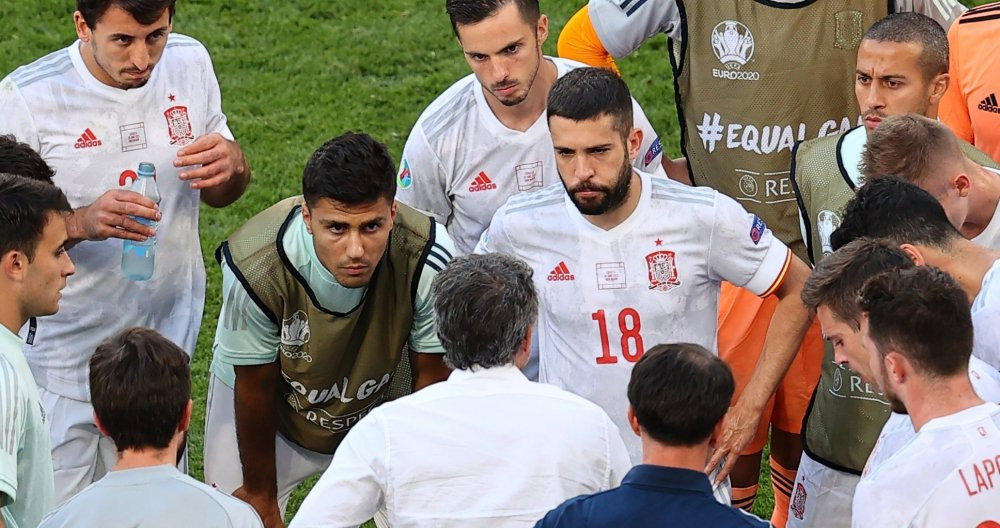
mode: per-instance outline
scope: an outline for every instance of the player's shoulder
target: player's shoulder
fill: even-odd
[[[430,268],[436,272],[441,272],[458,253],[454,242],[449,234],[445,225],[441,222],[433,221],[434,231],[434,236],[433,240],[426,249],[426,256],[424,265]]]
[[[199,63],[207,65],[210,61],[210,55],[208,50],[204,44],[198,40],[190,36],[178,33],[171,33],[168,37],[164,52],[164,56],[170,60],[162,61],[164,65],[174,61],[184,64],[184,70],[190,69],[191,63]]]
[[[420,115],[414,127],[414,131],[420,131],[424,136],[428,144],[432,145],[447,132],[459,124],[475,110],[476,104],[475,91],[478,84],[473,74],[469,74],[454,83],[431,102]]]
[[[506,221],[510,221],[535,215],[542,211],[548,210],[557,207],[561,207],[565,200],[565,188],[562,183],[557,182],[535,192],[519,193],[511,196],[497,212],[497,216]]]
[[[74,68],[69,47],[48,54],[28,64],[18,67],[5,78],[5,82],[11,82],[19,89],[23,90],[29,86],[48,79],[67,73]]]
[[[178,491],[178,495],[189,496],[187,500],[182,502],[192,507],[215,508],[223,512],[230,520],[243,520],[232,524],[234,526],[244,526],[245,520],[254,519],[259,523],[259,518],[253,508],[247,504],[213,487],[179,472],[173,479]]]
[[[589,65],[578,61],[566,58],[549,56],[545,55],[545,59],[552,61],[557,68],[557,77],[560,78],[569,72],[576,69],[581,68],[589,67]]]
[[[180,50],[186,48],[193,48],[207,53],[207,49],[203,43],[193,37],[179,33],[170,33],[165,48],[171,50]]]
[[[995,2],[969,9],[958,18],[953,25],[953,29],[957,32],[962,30],[972,24],[977,24],[976,27],[989,26],[1000,27],[1000,3]],[[989,47],[985,45],[984,49]]]
[[[667,202],[713,208],[717,206],[721,195],[718,191],[706,186],[689,186],[663,177],[650,177],[651,193],[651,198],[654,203],[661,202]]]

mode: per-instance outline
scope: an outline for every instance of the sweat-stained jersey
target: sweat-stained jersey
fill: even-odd
[[[459,254],[470,253],[495,212],[511,196],[521,192],[537,191],[559,181],[546,115],[542,113],[529,129],[523,132],[509,129],[497,118],[488,105],[480,82],[472,73],[452,85],[424,110],[406,142],[397,180],[397,200],[427,213],[446,226]],[[633,165],[636,169],[667,177],[661,166],[662,148],[660,140],[639,104],[633,100],[633,122],[643,133],[642,147]],[[584,64],[559,58],[544,57],[557,67],[559,78]]]
[[[736,202],[709,188],[694,188],[639,172],[642,192],[636,210],[623,223],[607,231],[590,223],[576,208],[561,183],[536,193],[514,196],[498,211],[476,249],[476,253],[499,252],[515,255],[531,265],[540,300],[538,331],[540,358],[540,382],[550,383],[580,395],[600,405],[618,425],[635,464],[641,461],[641,445],[628,426],[626,389],[633,365],[647,349],[662,343],[691,342],[715,352],[719,287],[724,279],[764,297],[777,289],[792,257],[788,248],[775,238],[760,218],[748,213]]]

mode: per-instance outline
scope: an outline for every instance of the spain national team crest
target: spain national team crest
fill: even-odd
[[[680,285],[678,270],[676,266],[675,253],[671,251],[657,251],[647,255],[645,258],[648,270],[649,283],[650,283],[649,289],[656,289],[662,291],[668,291]]]
[[[168,132],[171,138],[170,145],[175,146],[181,146],[186,145],[194,140],[193,131],[187,108],[186,106],[175,106],[165,110],[164,115],[167,122]]]
[[[796,518],[803,521],[806,507],[807,492],[801,482],[796,484],[796,488],[794,496],[792,500],[790,509],[795,517]]]

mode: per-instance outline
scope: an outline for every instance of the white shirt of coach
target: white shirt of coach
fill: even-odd
[[[529,381],[513,364],[494,368],[453,371],[448,380],[379,407],[355,425],[338,448],[332,462],[304,502],[289,528],[332,527],[356,527],[373,517],[377,510],[385,509],[392,527],[488,527],[533,526],[544,514],[568,498],[616,487],[632,465],[617,428],[601,407],[556,387]]]

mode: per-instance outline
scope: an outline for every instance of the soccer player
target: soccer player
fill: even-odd
[[[64,194],[57,187],[42,181],[47,173],[43,170],[28,177],[0,173],[0,293],[5,301],[0,304],[0,434],[0,527],[34,527],[53,506],[53,480],[47,417],[41,406],[38,390],[22,350],[24,342],[17,332],[32,318],[54,314],[59,310],[61,292],[75,268],[66,250],[68,241],[65,218],[71,208]],[[26,341],[31,342],[34,337],[30,331]]]
[[[391,527],[531,526],[547,511],[572,496],[606,490],[617,485],[632,465],[617,427],[602,409],[580,397],[550,385],[529,382],[519,369],[528,361],[539,302],[530,267],[509,255],[493,254],[458,257],[434,280],[433,291],[438,334],[445,350],[444,360],[455,369],[447,380],[373,410],[349,432],[326,471],[301,506],[290,528],[335,527],[354,528],[373,516],[378,509],[386,509]],[[721,411],[728,407],[727,397]]]
[[[995,249],[1000,249],[1000,180],[1000,170],[974,162],[966,156],[959,141],[947,126],[938,121],[914,114],[889,117],[871,133],[862,156],[861,171],[867,181],[890,175],[918,185],[938,199],[953,225],[957,227],[964,237],[980,245]]]
[[[539,192],[511,198],[495,215],[476,250],[508,252],[525,259],[533,268],[542,299],[539,329],[540,381],[552,383],[599,403],[624,431],[628,431],[624,390],[633,364],[643,355],[647,343],[691,342],[715,351],[718,289],[725,279],[764,297],[774,294],[780,299],[759,366],[743,394],[728,413],[711,466],[725,457],[724,476],[754,433],[762,412],[793,357],[810,319],[797,294],[808,268],[773,235],[760,218],[745,211],[738,203],[709,188],[694,188],[634,170],[630,163],[640,151],[640,134],[632,127],[631,100],[625,82],[605,68],[575,69],[557,82],[550,93],[547,111],[561,182]],[[634,463],[641,461],[639,438],[625,438]]]
[[[95,421],[102,432],[113,440],[117,449],[117,461],[108,474],[76,495],[47,516],[40,528],[101,528],[109,526],[158,526],[261,528],[261,520],[250,506],[178,471],[175,464],[184,444],[192,413],[191,386],[187,353],[151,329],[132,328],[110,338],[98,346],[89,363],[91,401],[95,410]]]
[[[875,380],[895,411],[908,414],[916,435],[890,456],[876,465],[868,464],[853,500],[852,525],[856,528],[903,526],[926,528],[946,526],[992,526],[1000,515],[1000,500],[991,479],[1000,450],[1000,406],[984,402],[972,388],[967,371],[973,340],[973,322],[966,308],[968,299],[963,287],[945,272],[927,266],[891,271],[872,278],[862,289],[859,300],[863,312],[862,325],[865,345],[870,351],[870,364]]]
[[[688,526],[724,528],[748,527],[765,528],[771,525],[739,509],[721,505],[714,500],[710,483],[702,469],[721,431],[721,422],[729,406],[734,388],[734,380],[727,365],[701,346],[688,344],[673,344],[654,346],[635,364],[628,387],[628,418],[631,430],[642,439],[643,461],[626,475],[621,487],[607,492],[570,499],[535,524],[536,528],[566,527],[613,528],[628,526]]]
[[[204,308],[205,273],[198,232],[198,201],[220,208],[239,198],[249,182],[250,170],[227,125],[211,60],[204,46],[190,37],[171,33],[175,0],[77,0],[74,21],[79,41],[16,70],[0,82],[0,133],[10,133],[39,152],[56,173],[54,181],[66,194],[74,210],[67,222],[72,256],[81,271],[64,292],[62,310],[39,326],[35,343],[25,348],[51,427],[57,504],[100,477],[114,461],[114,444],[97,430],[89,401],[87,362],[97,345],[107,337],[131,326],[149,326],[193,354]],[[144,240],[155,233],[158,250],[155,273],[149,281],[131,282],[120,272],[122,240]],[[139,162],[152,162],[157,168],[157,182],[162,199],[158,204],[126,189],[136,177]],[[161,221],[156,228],[136,222],[132,216]]]
[[[544,113],[548,93],[556,79],[582,64],[543,55],[542,46],[548,36],[548,19],[540,10],[538,0],[446,0],[445,6],[464,56],[473,73],[456,82],[429,105],[416,122],[405,145],[398,180],[398,200],[426,212],[446,226],[460,254],[470,253],[495,212],[511,195],[541,189],[555,182],[556,170],[551,141]],[[658,137],[639,105],[632,101],[635,126],[643,131],[641,153],[633,162],[637,169],[654,173],[661,166],[662,148]]]
[[[1000,45],[1000,1],[969,10],[951,27],[948,36],[952,51],[950,59],[951,82],[949,88],[941,102],[940,117],[959,137],[989,154],[996,162],[1000,164],[1000,101],[997,94],[1000,90],[1000,56],[995,52]]]
[[[806,260],[789,173],[791,148],[796,141],[822,136],[853,127],[861,115],[851,91],[857,49],[866,28],[892,10],[921,12],[946,26],[965,9],[955,0],[920,0],[816,2],[812,0],[648,1],[592,0],[568,22],[559,38],[559,55],[597,65],[613,65],[613,59],[629,55],[644,42],[664,33],[668,36],[669,58],[675,84],[675,100],[682,132],[680,148],[686,159],[690,179],[696,185],[707,185],[739,201],[750,212],[758,215],[801,259]],[[755,500],[762,450],[770,435],[771,472],[777,506],[771,521],[782,528],[803,443],[798,434],[820,372],[823,350],[818,328],[813,326],[769,407],[754,438],[734,472],[734,503],[749,509]],[[719,355],[733,367],[738,397],[758,360],[776,303],[724,284],[719,305]]]
[[[282,200],[251,219],[229,237],[218,250],[223,276],[223,302],[216,332],[206,419],[205,481],[252,504],[269,528],[282,526],[280,514],[296,484],[324,470],[347,431],[382,401],[446,378],[449,372],[441,359],[442,349],[435,332],[430,283],[451,258],[455,249],[442,225],[395,200],[395,168],[385,146],[366,134],[346,133],[320,146],[307,161],[302,180],[303,195]]]
[[[974,355],[1000,370],[1000,325],[996,324],[1000,308],[1000,251],[987,248],[965,239],[951,223],[939,202],[927,192],[912,184],[893,178],[876,179],[862,187],[844,209],[843,222],[831,237],[835,248],[861,237],[884,238],[897,245],[918,264],[936,267],[954,276],[965,291],[972,308],[972,321],[976,327]]]
[[[859,167],[868,140],[880,130],[884,121],[901,114],[914,113],[934,118],[948,82],[948,45],[945,32],[937,22],[922,14],[906,12],[892,14],[878,21],[866,32],[857,52],[856,76],[854,84],[857,103],[862,110],[864,124],[842,134],[830,135],[797,144],[793,153],[792,180],[799,206],[799,215],[810,261],[817,263],[832,252],[830,235],[840,222],[839,212],[864,181]],[[820,379],[804,422],[805,451],[795,481],[790,517],[794,526],[800,523],[810,526],[836,519],[838,524],[847,526],[853,489],[889,412],[885,402],[862,383],[838,383],[837,379],[857,380],[857,374],[841,369],[833,359],[833,347],[828,347],[823,358]],[[888,140],[900,152],[910,152],[912,146],[889,135]],[[964,149],[981,162],[989,162],[989,158],[966,143]]]

